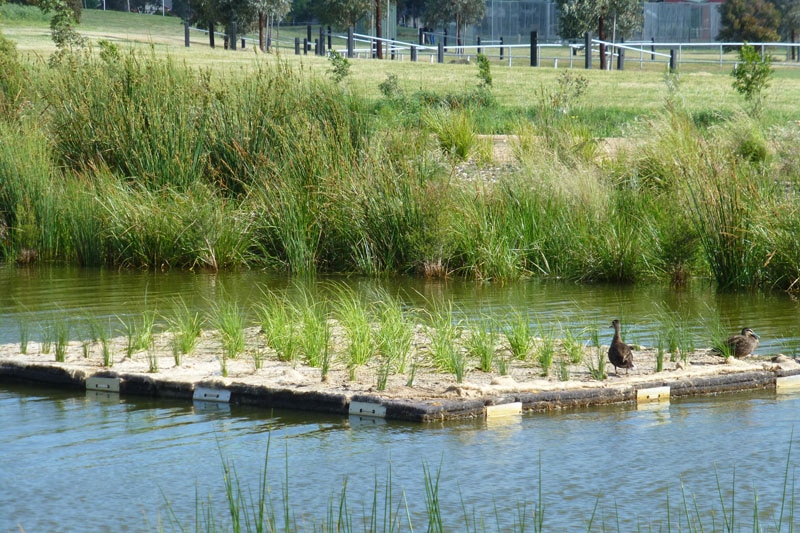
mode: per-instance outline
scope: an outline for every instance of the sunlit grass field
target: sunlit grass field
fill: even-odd
[[[493,80],[493,93],[502,107],[522,113],[530,105],[536,91],[542,84],[551,84],[572,61],[574,68],[589,80],[587,104],[598,117],[621,115],[625,120],[650,113],[662,107],[666,93],[664,79],[666,64],[664,57],[651,62],[647,53],[640,64],[638,54],[628,51],[625,71],[598,71],[596,55],[594,70],[583,70],[583,55],[571,57],[567,48],[542,48],[539,68],[529,67],[529,49],[512,49],[512,63],[509,67],[507,48],[503,61],[498,58],[496,49],[485,49],[490,56]],[[157,55],[168,55],[178,62],[197,67],[237,73],[257,68],[258,63],[274,61],[277,57],[314,75],[325,76],[330,66],[328,60],[312,55],[295,56],[293,47],[283,48],[267,55],[256,52],[252,41],[248,41],[245,49],[225,50],[219,37],[215,49],[209,48],[207,35],[197,30],[190,31],[190,48],[184,47],[184,26],[179,18],[85,9],[78,30],[94,44],[101,40],[108,40],[120,46],[154,50]],[[412,63],[407,53],[395,60],[354,59],[345,86],[368,98],[380,98],[379,84],[391,74],[404,90],[457,91],[476,85],[476,67],[448,54],[444,64],[431,63],[431,52],[420,52],[418,63]],[[728,115],[741,109],[742,99],[731,88],[731,61],[735,61],[735,52],[726,52],[724,65],[718,65],[716,53],[701,50],[683,52],[684,58],[708,57],[709,63],[683,63],[680,67],[681,96],[687,109]],[[5,35],[14,40],[23,54],[45,60],[54,50],[48,25],[48,17],[29,7],[7,5],[0,8],[0,24]],[[773,86],[768,94],[768,114],[789,119],[800,118],[795,96],[800,93],[800,66],[777,66]],[[292,43],[295,37],[305,37],[307,28],[303,27],[278,27],[272,37],[284,43]],[[319,27],[313,27],[312,38],[318,37]],[[343,44],[334,40],[334,47],[342,48]]]

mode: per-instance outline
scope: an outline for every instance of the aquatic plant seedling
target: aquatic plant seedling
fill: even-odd
[[[377,385],[379,390],[385,390],[388,378],[395,369],[401,373],[405,371],[406,360],[411,349],[411,342],[413,338],[413,332],[411,326],[398,301],[386,293],[378,307],[378,314],[379,322],[376,337],[380,362]]]
[[[205,322],[204,318],[199,312],[190,310],[184,300],[180,298],[174,308],[173,316],[165,318],[173,335],[172,341],[173,351],[176,366],[181,366],[181,356],[193,353]]]
[[[352,289],[342,288],[337,296],[334,313],[344,329],[347,340],[346,357],[346,363],[349,373],[349,379],[354,380],[356,369],[368,362],[376,352],[377,345],[373,333],[369,314],[366,307]]]
[[[430,338],[429,354],[434,364],[439,368],[447,372],[454,374],[458,383],[463,381],[466,368],[466,355],[456,344],[456,339],[461,336],[460,321],[456,320],[454,315],[452,301],[442,304],[434,302],[428,314],[429,320],[428,334]]]
[[[276,353],[279,360],[295,363],[299,347],[298,333],[295,326],[299,312],[294,304],[286,299],[271,292],[265,294],[264,300],[255,306],[255,312],[257,316],[267,343]]]
[[[19,347],[21,355],[27,354],[28,345],[30,332],[28,322],[24,317],[20,317],[17,321],[19,334]]]
[[[218,332],[222,347],[223,359],[223,367],[225,367],[225,360],[228,356],[233,359],[237,357],[244,349],[245,345],[244,334],[244,316],[239,307],[236,301],[225,301],[214,305],[212,313],[212,321]]]
[[[54,322],[55,336],[55,358],[57,362],[64,362],[70,333],[70,323],[64,318],[61,319]]]
[[[528,317],[515,310],[511,319],[506,323],[505,332],[512,356],[516,359],[521,360],[525,360],[532,345],[532,336]]]
[[[465,345],[468,353],[479,360],[478,366],[481,371],[490,372],[493,370],[497,340],[497,328],[494,322],[490,319],[486,319],[478,323],[470,325],[470,333],[466,336]]]

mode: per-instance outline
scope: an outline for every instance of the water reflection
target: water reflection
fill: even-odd
[[[156,310],[160,316],[169,315],[180,298],[192,309],[208,312],[215,302],[227,298],[235,299],[242,309],[248,310],[261,299],[264,291],[276,291],[296,296],[304,289],[322,295],[331,295],[336,285],[346,284],[370,299],[379,299],[388,294],[398,298],[409,307],[421,308],[440,297],[454,301],[457,318],[475,321],[487,316],[502,322],[520,311],[534,324],[558,333],[568,329],[579,333],[598,328],[602,341],[607,342],[611,335],[608,325],[613,317],[621,319],[627,342],[653,346],[668,317],[681,323],[699,348],[709,346],[709,330],[716,320],[732,333],[751,326],[762,338],[759,354],[797,353],[800,346],[800,314],[797,301],[783,294],[750,293],[742,294],[719,293],[701,281],[696,281],[689,289],[677,291],[667,286],[626,286],[582,285],[554,282],[528,281],[500,284],[477,283],[460,280],[430,281],[407,278],[373,279],[335,277],[310,280],[293,280],[253,271],[222,273],[169,272],[165,273],[116,271],[54,267],[19,268],[4,264],[0,269],[0,344],[19,341],[18,321],[29,322],[31,338],[37,338],[42,334],[36,328],[50,320],[70,320],[76,336],[89,320],[107,320],[114,325],[130,317],[139,317],[144,310]]]

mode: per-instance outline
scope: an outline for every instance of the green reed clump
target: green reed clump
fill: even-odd
[[[266,292],[262,301],[255,306],[255,311],[262,333],[265,337],[267,345],[274,349],[279,360],[294,363],[297,358],[300,347],[299,331],[296,326],[299,320],[300,312],[295,305],[286,298],[271,292]]]
[[[17,321],[18,330],[19,334],[19,349],[21,354],[27,354],[28,347],[28,343],[30,339],[30,327],[27,318],[22,316],[18,316]]]
[[[663,372],[663,367],[665,351],[665,343],[666,343],[664,334],[658,331],[657,336],[656,370],[656,372]]]
[[[192,353],[195,349],[205,321],[204,317],[197,311],[190,310],[183,299],[179,298],[174,308],[173,315],[165,318],[173,335],[171,340],[173,354],[176,366],[180,366],[182,361],[182,356]]]
[[[512,316],[506,321],[504,329],[511,353],[512,357],[519,360],[526,360],[533,343],[531,328],[527,315],[524,315],[518,311],[515,311]]]
[[[55,323],[51,321],[40,325],[41,333],[41,354],[49,354],[52,348],[53,343],[55,339]]]
[[[366,306],[352,289],[340,288],[334,306],[334,313],[344,329],[347,340],[346,357],[346,365],[348,369],[350,379],[354,381],[357,368],[369,362],[378,349],[372,327],[370,315]]]
[[[560,381],[569,381],[570,377],[569,363],[569,359],[562,355],[559,359],[558,373],[558,377]]]
[[[148,363],[148,373],[159,373],[159,358],[157,352],[153,350],[148,350],[146,354],[147,359]]]
[[[755,288],[761,282],[761,270],[766,258],[755,238],[756,205],[760,209],[765,208],[756,172],[746,165],[708,145],[701,163],[694,167],[686,169],[686,182],[692,216],[697,229],[704,256],[714,278],[721,289]]]
[[[469,326],[469,333],[464,342],[468,354],[478,360],[478,368],[484,372],[490,372],[493,370],[498,334],[496,325],[492,319],[488,318]]]
[[[542,369],[542,375],[547,376],[553,363],[556,351],[556,342],[552,330],[546,331],[540,324],[539,331],[539,338],[535,341],[534,346],[535,357]]]
[[[452,301],[448,301],[443,303],[433,302],[432,307],[428,314],[429,322],[429,329],[428,333],[430,338],[429,354],[436,366],[442,370],[454,374],[458,383],[462,383],[466,370],[466,353],[455,343],[462,333],[459,320],[455,318]]]
[[[210,123],[205,103],[209,97],[206,88],[191,69],[177,65],[171,60],[144,56],[133,50],[114,61],[85,56],[77,69],[65,64],[57,69],[45,96],[51,105],[49,116],[59,159],[78,169],[86,165],[107,166],[116,174],[130,176],[143,185],[155,189],[165,186],[183,188],[207,172],[207,163],[205,143]],[[180,102],[193,102],[193,105],[176,105]]]
[[[244,349],[245,345],[244,332],[245,318],[236,301],[225,300],[214,305],[212,311],[211,321],[216,329],[220,339],[222,350],[221,365],[222,375],[227,377],[227,360],[236,358]]]
[[[380,358],[377,379],[377,390],[385,390],[390,375],[395,371],[403,373],[405,369],[412,344],[413,332],[411,325],[398,300],[388,294],[384,294],[378,307],[378,316],[379,322],[376,337]]]
[[[564,332],[564,336],[561,342],[566,358],[570,364],[579,364],[583,361],[584,353],[582,340],[576,334],[573,329],[567,328]]]
[[[323,368],[323,378],[327,373],[331,353],[329,349],[330,331],[327,308],[325,302],[312,300],[307,297],[300,309],[300,332],[299,336],[300,346],[300,351],[305,357],[306,362],[309,366]]]
[[[55,320],[53,324],[55,344],[55,361],[64,363],[70,335],[70,324],[66,319],[66,317],[62,317]]]
[[[153,341],[155,318],[156,312],[148,310],[143,313],[138,321],[134,316],[124,321],[120,316],[119,321],[120,321],[127,340],[126,347],[126,357],[130,358],[134,353],[146,350],[151,347]]]
[[[436,108],[425,110],[422,116],[422,121],[430,132],[434,134],[441,150],[455,162],[463,161],[468,158],[476,142],[476,137],[471,120],[467,111],[463,109],[454,109]]]
[[[589,329],[590,344],[594,349],[594,353],[587,363],[590,374],[595,380],[604,380],[607,378],[606,367],[606,354],[601,348],[601,343],[598,328],[595,326]]]

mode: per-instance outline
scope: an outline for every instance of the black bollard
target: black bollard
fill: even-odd
[[[347,40],[347,58],[354,58],[354,31],[353,27],[348,27]]]
[[[190,26],[188,21],[184,21],[184,31],[185,43],[185,47],[190,47]]]
[[[417,62],[417,47],[412,45],[410,49],[410,53],[411,61],[413,62]]]
[[[482,53],[481,44],[481,37],[479,36],[478,35],[476,40],[477,42],[477,54],[481,54]]]
[[[592,69],[592,59],[591,54],[592,54],[590,33],[586,32],[584,36],[584,41],[585,63],[585,69]]]
[[[620,70],[624,70],[625,53],[625,49],[623,48],[618,48],[617,65],[617,69]],[[624,38],[621,43],[624,44]]]
[[[500,60],[503,60],[504,55],[504,51],[503,47],[504,43],[504,38],[501,36],[499,39],[500,43],[500,47],[499,56]]]
[[[675,72],[676,70],[676,52],[674,48],[673,48],[671,49],[670,50],[670,55],[669,66],[670,72]]]
[[[295,55],[300,55],[300,39],[301,38],[297,37],[295,39]]]
[[[538,31],[531,31],[531,35],[530,66],[535,67],[539,66],[538,41]]]
[[[442,41],[441,40],[438,44],[437,53],[437,62],[440,63],[444,63],[444,46]]]

